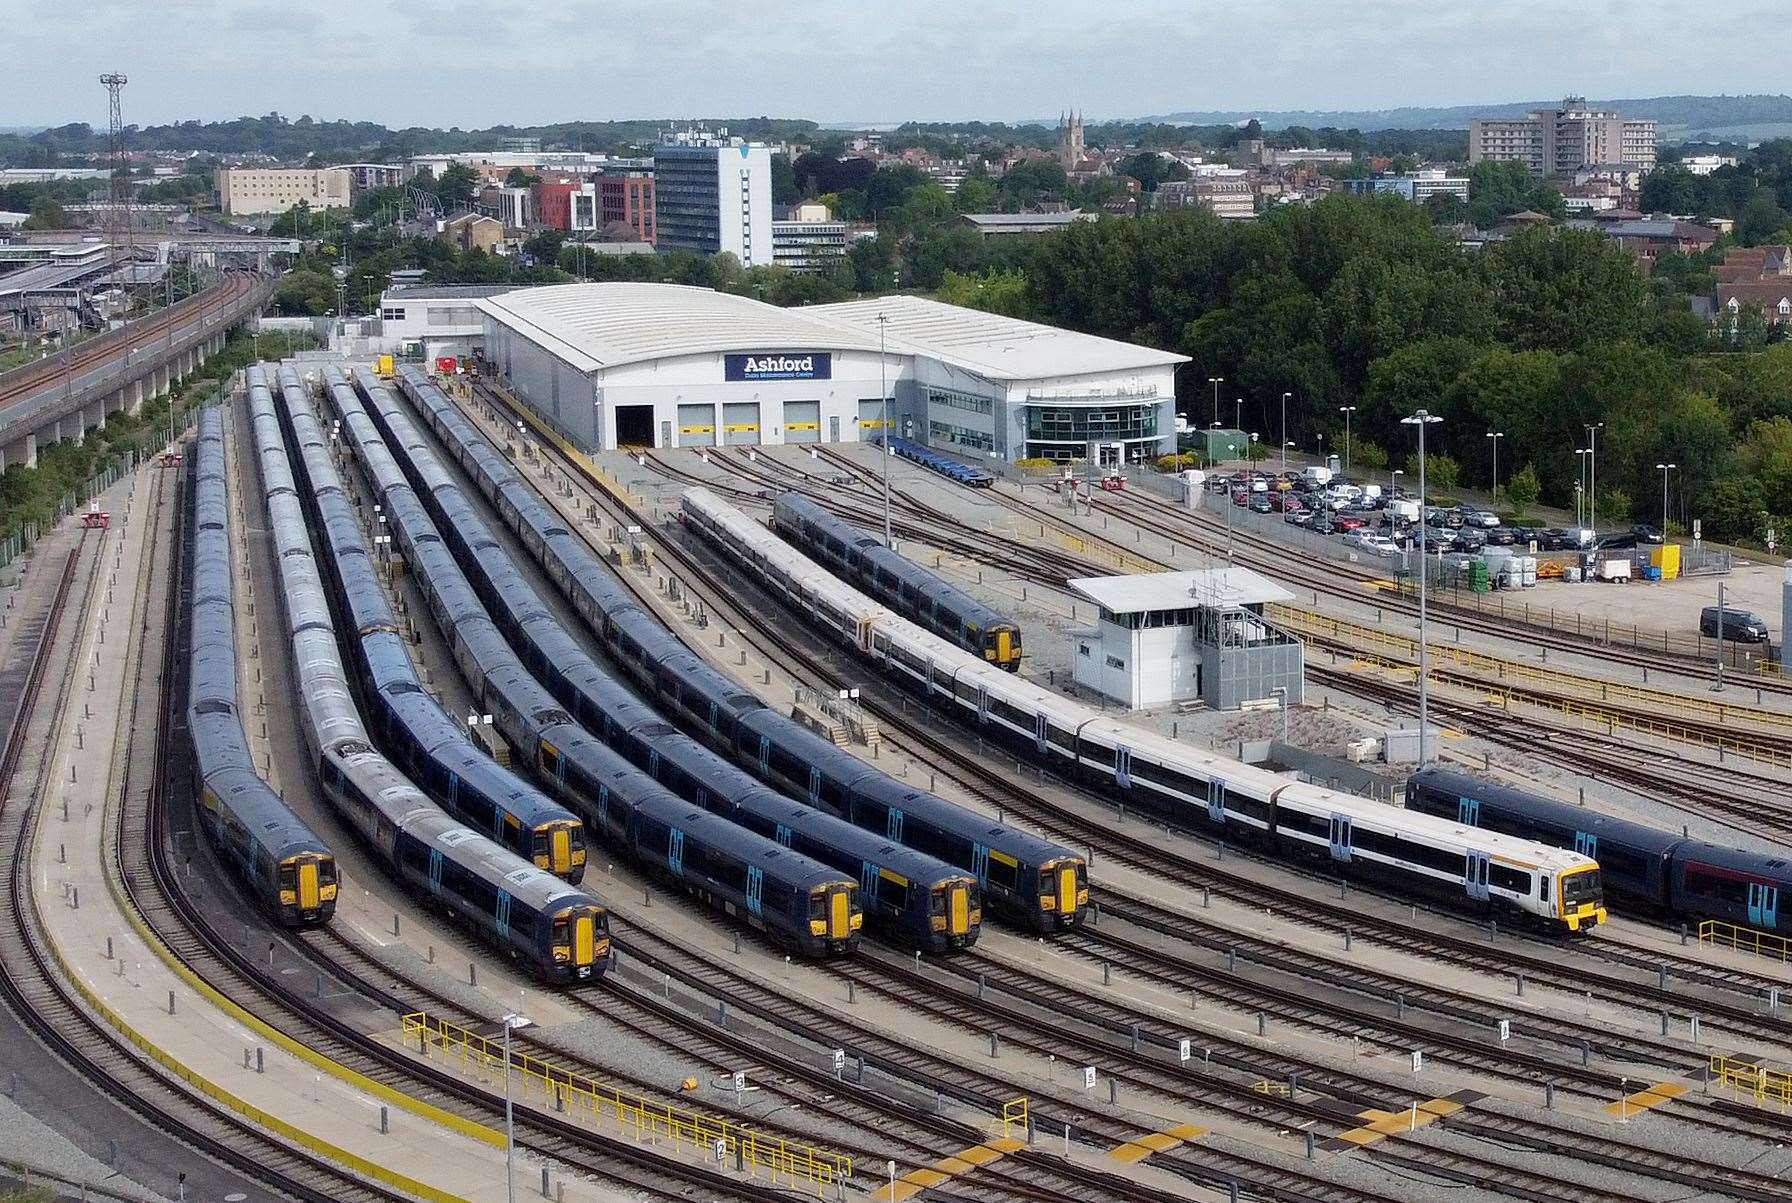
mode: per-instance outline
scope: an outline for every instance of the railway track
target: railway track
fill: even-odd
[[[57,355],[40,360],[0,377],[0,420],[4,419],[5,408],[70,375],[80,375],[134,347],[153,347],[155,340],[193,321],[230,308],[256,287],[257,281],[251,273],[227,272],[222,280],[210,290],[139,320],[118,332],[103,335],[82,342]]]
[[[1614,1088],[1618,1085],[1617,1075],[1609,1075],[1606,1079],[1610,1086]],[[730,581],[723,584],[724,592],[729,585],[737,589],[744,583],[738,581]],[[689,572],[692,566],[680,559],[681,571]],[[638,519],[638,515],[628,515],[631,520]],[[1680,1060],[1683,1065],[1686,1058],[1682,1054]],[[1764,1195],[1763,1197],[1775,1197],[1772,1195]],[[713,584],[717,583],[712,581]]]

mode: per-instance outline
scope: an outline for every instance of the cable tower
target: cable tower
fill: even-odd
[[[109,201],[105,219],[105,233],[113,256],[127,266],[135,263],[134,239],[131,212],[132,192],[121,105],[122,91],[128,79],[123,73],[106,73],[99,76],[109,95],[109,119],[108,158],[110,169]],[[127,275],[123,282],[127,287],[130,282]]]

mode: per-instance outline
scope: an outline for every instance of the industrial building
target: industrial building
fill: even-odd
[[[663,250],[682,250],[706,254],[730,252],[745,266],[770,265],[774,254],[770,147],[734,138],[686,133],[655,147],[653,168],[656,245]]]
[[[1097,626],[1078,635],[1072,677],[1078,685],[1131,709],[1147,709],[1198,700],[1215,709],[1234,709],[1251,702],[1277,700],[1290,707],[1301,702],[1304,676],[1304,645],[1264,617],[1265,605],[1292,601],[1293,594],[1247,568],[1228,568],[1069,580],[1068,588],[1098,606]]]
[[[283,213],[303,202],[312,209],[348,208],[351,200],[351,172],[343,167],[315,169],[265,168],[218,168],[215,174],[215,183],[222,212],[228,216],[257,216]]]
[[[976,458],[1080,458],[1094,441],[1136,460],[1174,450],[1175,370],[1187,357],[905,295],[791,310],[701,288],[648,283],[603,283],[517,289],[476,302],[484,321],[484,354],[515,395],[583,449],[857,441],[884,420],[884,381],[900,432],[939,448]]]
[[[1465,176],[1452,176],[1442,169],[1428,169],[1406,174],[1392,175],[1377,175],[1362,179],[1349,179],[1341,181],[1344,188],[1360,195],[1390,193],[1402,196],[1408,200],[1421,203],[1436,195],[1449,195],[1466,202],[1469,196],[1470,180]]]

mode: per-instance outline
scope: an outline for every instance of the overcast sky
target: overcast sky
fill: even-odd
[[[0,125],[107,120],[100,71],[126,72],[125,119],[134,124],[279,113],[461,128],[585,119],[735,115],[806,117],[826,122],[1038,118],[1074,104],[1094,119],[1208,109],[1356,109],[1543,99],[1571,92],[1599,97],[1784,91],[1788,79],[1777,47],[1785,4],[1743,0],[1705,9],[1662,0],[1003,0],[321,0],[15,0],[0,50]]]

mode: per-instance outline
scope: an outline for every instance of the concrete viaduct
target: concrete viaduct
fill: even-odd
[[[35,466],[39,448],[66,439],[81,440],[89,429],[103,428],[109,414],[138,411],[145,400],[163,395],[222,348],[229,331],[266,306],[274,292],[272,278],[234,272],[213,288],[152,315],[0,376],[0,471],[17,466]]]

